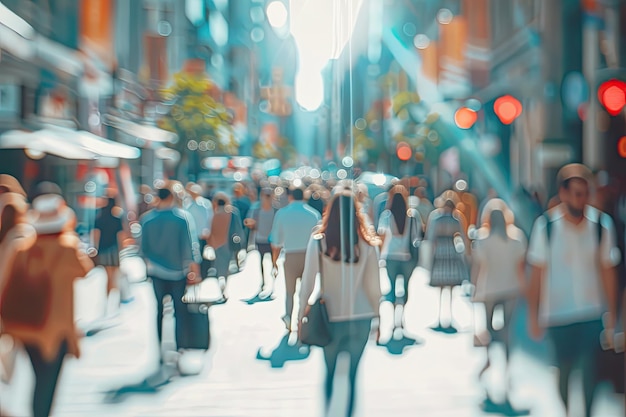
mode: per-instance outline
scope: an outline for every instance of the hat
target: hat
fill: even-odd
[[[66,231],[72,226],[75,219],[74,212],[66,205],[65,201],[61,196],[54,194],[44,194],[34,199],[32,203],[33,211],[31,212],[32,216],[32,223],[38,234],[53,234]]]
[[[557,184],[559,187],[563,185],[564,182],[570,179],[577,178],[585,180],[589,184],[591,183],[593,176],[592,172],[589,168],[582,164],[577,163],[573,163],[564,166],[558,171],[557,178]]]
[[[48,181],[44,181],[37,184],[33,197],[35,199],[40,196],[44,195],[51,194],[62,196],[62,190],[58,184]]]
[[[19,182],[16,178],[10,175],[6,174],[0,174],[0,188],[4,188],[7,192],[20,194],[24,197],[28,196],[25,191]]]

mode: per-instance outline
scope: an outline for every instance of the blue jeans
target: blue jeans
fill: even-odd
[[[323,348],[324,355],[327,372],[325,383],[325,390],[326,410],[330,404],[337,359],[340,352],[347,352],[350,357],[349,380],[350,386],[348,408],[346,416],[348,417],[352,416],[354,411],[356,374],[358,366],[368,339],[371,326],[371,319],[360,319],[358,320],[342,321],[330,323],[331,343]]]

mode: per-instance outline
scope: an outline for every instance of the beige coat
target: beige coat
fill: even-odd
[[[18,250],[15,256],[15,261],[8,271],[7,280],[20,279],[18,272],[19,266],[27,263],[28,253],[32,248],[39,246],[43,255],[42,261],[35,264],[31,262],[25,267],[32,272],[32,268],[47,269],[52,281],[51,290],[51,305],[50,312],[43,326],[35,328],[16,319],[10,320],[5,316],[2,323],[3,331],[11,335],[23,343],[35,345],[40,349],[44,358],[51,360],[55,358],[62,342],[67,341],[69,354],[79,357],[78,338],[74,320],[74,280],[85,275],[93,268],[93,264],[86,254],[79,250],[79,239],[75,233],[64,233],[38,236],[29,247]]]

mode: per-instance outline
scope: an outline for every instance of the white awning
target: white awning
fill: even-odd
[[[0,149],[24,149],[27,154],[33,159],[37,159],[49,154],[72,160],[91,160],[99,158],[97,154],[88,150],[81,146],[66,142],[55,131],[48,129],[44,129],[34,132],[29,132],[18,130],[11,130],[0,135]]]
[[[87,160],[105,158],[137,159],[141,153],[140,149],[106,139],[85,131],[78,131],[56,126],[50,126],[34,132],[28,132],[17,130],[12,130],[0,135],[0,149],[24,149],[31,156],[35,158],[44,154],[50,154],[69,159]]]
[[[104,123],[122,131],[127,134],[147,141],[161,142],[165,143],[166,142],[173,143],[177,141],[178,137],[175,133],[153,126],[132,122],[116,116],[110,115],[106,115],[104,119]]]
[[[126,159],[137,159],[141,154],[140,149],[135,147],[112,141],[101,137],[84,130],[78,131],[57,126],[51,126],[50,129],[58,133],[66,142],[70,142],[102,157],[112,157]]]

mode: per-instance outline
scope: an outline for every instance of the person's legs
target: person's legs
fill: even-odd
[[[591,412],[595,393],[597,385],[596,361],[600,352],[601,347],[598,341],[603,327],[601,321],[592,321],[579,324],[580,334],[579,339],[580,341],[578,355],[578,364],[580,367],[583,386],[583,393],[585,401],[585,405],[586,417],[591,417]]]
[[[286,293],[285,306],[285,316],[291,318],[293,307],[293,299],[294,297],[297,279],[302,276],[304,265],[305,253],[285,253],[284,272]]]
[[[350,337],[349,346],[350,363],[349,380],[350,385],[349,392],[349,397],[347,415],[349,417],[353,416],[355,403],[356,383],[356,377],[359,364],[364,350],[367,343],[371,326],[371,320],[357,320],[357,321],[350,322],[349,339]]]
[[[339,323],[330,323],[331,343],[323,348],[324,358],[326,369],[326,374],[324,386],[325,404],[325,410],[327,411],[330,404],[330,400],[332,395],[334,378],[338,355],[339,354],[340,340],[343,336],[338,328],[342,325]]]
[[[386,260],[386,267],[387,273],[390,283],[390,290],[385,298],[389,301],[395,305],[396,301],[396,284],[398,276],[401,272],[400,271],[400,262],[395,260]]]
[[[575,350],[577,350],[576,343],[580,342],[577,338],[575,333],[571,326],[555,326],[548,329],[550,339],[551,339],[554,349],[556,366],[559,371],[559,391],[565,410],[569,409],[568,401],[569,397],[569,381],[574,362],[574,358]]]
[[[163,299],[167,292],[166,281],[162,280],[158,278],[152,277],[152,282],[155,294],[156,299],[157,317],[157,332],[159,344],[160,345],[162,341],[162,333],[163,311]]]
[[[264,258],[266,253],[271,253],[271,245],[268,243],[257,243],[257,247],[259,252],[260,260],[261,282],[260,289],[259,293],[265,289],[265,277],[271,274],[271,271],[265,271],[264,262]],[[272,285],[272,291],[273,289],[273,283]]]
[[[409,289],[409,282],[415,268],[415,264],[413,260],[404,261],[402,267],[402,272],[404,279],[404,295],[405,305],[408,301]]]
[[[36,379],[33,400],[33,417],[48,417],[50,413],[52,406],[57,383],[65,355],[67,351],[67,343],[63,342],[59,348],[56,358],[49,362],[44,359],[38,347],[30,345],[24,345],[25,349],[29,356],[32,364]]]
[[[173,300],[174,309],[175,327],[176,325],[175,333],[177,348],[181,348],[183,346],[184,330],[184,326],[189,325],[187,307],[185,303],[183,303],[182,298],[184,295],[186,287],[186,280],[184,279],[178,281],[171,281],[169,285],[169,292]]]

